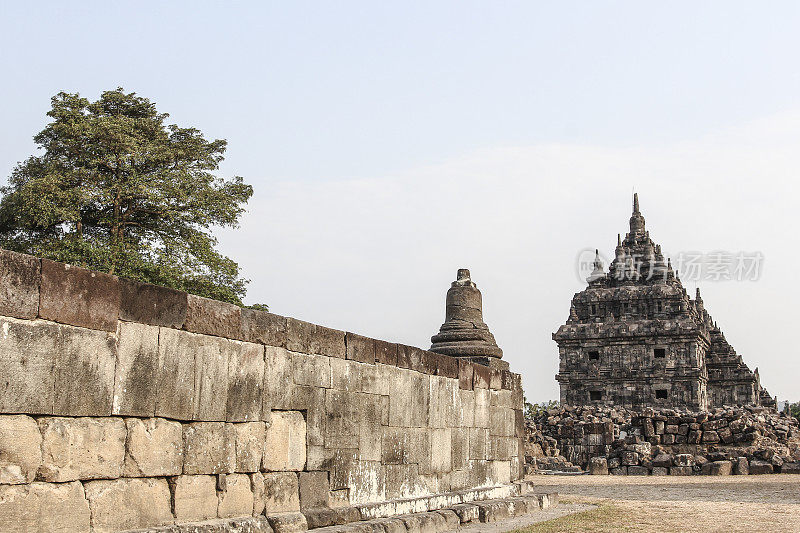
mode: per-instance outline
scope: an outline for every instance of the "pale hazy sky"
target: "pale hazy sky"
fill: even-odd
[[[96,98],[102,90],[120,86],[150,98],[179,125],[199,127],[207,136],[230,141],[222,174],[243,176],[256,190],[240,230],[219,232],[221,249],[240,263],[251,282],[247,302],[267,302],[274,312],[386,339],[426,347],[444,318],[444,295],[458,268],[469,267],[484,296],[484,315],[513,369],[523,374],[527,398],[536,401],[557,398],[557,348],[550,335],[567,319],[570,297],[585,286],[574,272],[578,253],[590,247],[612,255],[617,233],[626,231],[632,190],[637,190],[652,238],[673,256],[683,252],[760,252],[764,258],[758,281],[686,281],[688,291],[701,286],[706,307],[773,395],[800,401],[800,356],[796,334],[800,248],[797,236],[800,199],[800,3],[794,2],[287,2],[4,2],[0,7],[0,116],[0,173],[5,179],[15,164],[35,151],[31,137],[45,125],[50,96],[63,89]]]

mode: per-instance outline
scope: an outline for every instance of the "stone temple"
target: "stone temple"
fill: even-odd
[[[698,288],[695,299],[690,298],[668,259],[664,258],[660,245],[654,243],[645,227],[645,220],[639,209],[638,196],[634,194],[630,230],[623,240],[618,236],[614,259],[606,273],[597,253],[587,287],[572,298],[568,321],[552,336],[559,348],[560,364],[556,378],[560,385],[560,401],[567,405],[611,405],[633,408],[649,407],[685,409],[699,411],[725,405],[775,406],[775,402],[761,385],[758,370],[751,371],[729,343],[705,307]]]

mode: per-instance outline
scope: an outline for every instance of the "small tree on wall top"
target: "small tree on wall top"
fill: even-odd
[[[212,226],[235,227],[253,191],[238,175],[227,180],[215,176],[226,149],[226,140],[206,140],[200,130],[164,124],[169,115],[157,111],[154,102],[121,89],[105,92],[94,103],[78,95],[62,92],[51,99],[50,122],[34,139],[44,153],[27,159],[15,168],[6,186],[0,189],[0,246],[6,248],[146,282],[168,286],[203,296],[240,304],[247,281],[241,278],[238,264],[215,249],[217,242],[211,231]]]

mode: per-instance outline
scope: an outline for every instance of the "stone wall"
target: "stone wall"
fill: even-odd
[[[0,523],[5,531],[117,531],[222,518],[266,515],[295,529],[304,529],[311,512],[354,508],[375,515],[406,511],[384,503],[439,494],[461,494],[459,501],[502,493],[474,490],[483,487],[503,487],[522,477],[524,427],[520,376],[447,356],[132,281],[55,262],[0,250]]]
[[[721,473],[716,470],[721,465],[704,467],[706,463],[729,462],[731,469],[722,465],[722,473],[762,473],[783,472],[800,473],[800,430],[796,419],[768,408],[746,407],[716,408],[709,412],[692,413],[687,411],[648,409],[633,411],[621,408],[587,407],[578,408],[557,408],[548,410],[536,419],[526,421],[528,432],[526,447],[533,463],[573,463],[596,473],[684,475],[695,473]],[[537,456],[560,459],[539,461]]]

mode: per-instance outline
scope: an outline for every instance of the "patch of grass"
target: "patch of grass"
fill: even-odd
[[[561,517],[551,520],[534,524],[528,527],[517,530],[513,533],[559,533],[563,532],[574,533],[590,532],[597,533],[607,533],[623,531],[637,531],[636,527],[630,524],[631,516],[624,510],[609,503],[602,503],[597,508]]]

